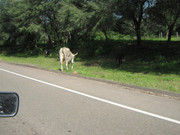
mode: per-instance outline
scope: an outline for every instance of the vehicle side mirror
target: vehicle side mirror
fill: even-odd
[[[0,117],[13,117],[17,114],[19,107],[19,97],[17,93],[13,92],[0,92]]]

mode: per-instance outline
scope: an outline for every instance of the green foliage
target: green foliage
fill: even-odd
[[[17,51],[27,50],[31,51],[39,47],[42,49],[52,49],[63,46],[67,46],[73,49],[80,49],[85,54],[91,56],[104,55],[108,49],[113,47],[115,43],[118,47],[118,44],[113,41],[125,40],[137,40],[137,43],[141,43],[141,36],[148,37],[157,35],[161,32],[167,32],[167,26],[170,30],[170,24],[177,24],[172,27],[179,32],[180,21],[179,16],[179,2],[175,0],[168,2],[163,2],[160,0],[117,0],[112,0],[108,1],[100,0],[93,1],[75,0],[59,1],[61,0],[39,0],[35,1],[31,0],[0,0],[0,41],[5,48]],[[41,44],[47,44],[42,47]],[[88,47],[89,53],[86,51]],[[175,18],[177,20],[173,23]]]
[[[69,47],[73,53],[79,52],[78,57],[85,58],[101,58],[96,62],[91,59],[79,61],[78,69],[80,74],[85,75],[124,82],[130,82],[132,84],[143,85],[142,82],[148,87],[159,88],[158,84],[150,82],[149,84],[142,81],[145,80],[148,82],[146,74],[151,74],[153,79],[158,80],[154,75],[179,75],[179,64],[180,54],[179,41],[180,39],[174,38],[170,45],[168,47],[164,41],[168,39],[164,38],[168,30],[170,35],[180,32],[180,8],[178,0],[108,0],[68,0],[64,1],[58,0],[0,0],[0,49],[3,49],[7,51],[7,56],[19,54],[19,57],[23,57],[21,53],[25,53],[25,58],[29,57],[33,62],[30,63],[49,63],[50,61],[53,66],[49,69],[59,70],[59,66],[57,63],[59,48],[63,46]],[[122,65],[118,67],[114,59],[114,51],[115,47],[123,47],[123,53],[125,54]],[[40,53],[42,56],[44,48],[50,50],[50,58],[44,59],[39,57]],[[178,81],[166,76],[163,81],[164,83],[169,82],[174,83]],[[175,87],[167,86],[166,89],[172,88],[175,92],[179,86],[175,83]],[[163,32],[163,38],[158,38],[159,32]],[[138,82],[136,77],[146,76]],[[136,46],[137,43],[142,45],[140,46]],[[133,41],[135,40],[139,41],[136,43]],[[45,67],[50,68],[46,64]],[[144,39],[149,41],[140,40]]]
[[[115,13],[120,16],[119,19],[121,20],[123,20],[119,22],[128,25],[133,29],[137,38],[137,45],[140,45],[141,43],[141,29],[143,20],[146,18],[147,11],[151,6],[154,1],[155,0],[119,0],[121,1],[117,1],[117,6],[116,11]]]
[[[178,18],[180,17],[180,1],[176,0],[165,0],[167,1],[161,0],[157,0],[155,6],[152,7],[149,11],[150,18],[153,22],[157,23],[161,28],[164,24],[165,26],[165,27],[168,32],[168,42],[170,42],[171,38],[171,36],[175,27],[178,22]]]

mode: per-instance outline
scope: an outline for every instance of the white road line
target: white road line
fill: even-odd
[[[157,118],[171,122],[178,124],[180,124],[180,121],[166,117],[152,113],[141,110],[131,107],[124,105],[114,102],[110,101],[100,98],[93,96],[83,93],[70,89],[60,86],[50,83],[43,81],[30,77],[17,73],[10,71],[0,68],[0,70],[11,74],[25,78],[31,80],[41,83],[51,86],[58,88],[62,90],[66,91],[80,95],[96,100],[106,103],[116,106],[126,109],[136,112],[147,115],[153,117]]]

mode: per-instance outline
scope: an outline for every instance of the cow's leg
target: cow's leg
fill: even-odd
[[[63,71],[63,65],[61,61],[61,71]]]
[[[62,72],[63,70],[63,58],[61,56],[60,58],[61,70]]]
[[[71,64],[71,69],[73,69],[73,63],[71,63],[72,65]]]
[[[66,68],[68,71],[68,61],[66,59]]]
[[[71,69],[73,69],[74,59],[72,59],[71,62]]]

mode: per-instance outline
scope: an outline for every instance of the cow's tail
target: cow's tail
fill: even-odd
[[[74,53],[74,56],[78,55],[78,51],[75,55]]]

